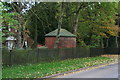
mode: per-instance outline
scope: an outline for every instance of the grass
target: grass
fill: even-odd
[[[89,58],[83,58],[69,59],[61,61],[56,61],[48,63],[35,64],[31,64],[24,66],[18,65],[20,66],[5,67],[3,69],[2,74],[2,78],[39,78],[50,75],[59,73],[68,71],[77,69],[91,66],[105,63],[112,61],[112,59],[111,58],[103,57],[93,57]]]

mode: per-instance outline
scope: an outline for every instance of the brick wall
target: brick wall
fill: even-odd
[[[71,47],[75,48],[76,46],[76,38],[72,37],[60,37],[59,43],[58,44],[58,48],[73,48]],[[55,44],[56,37],[46,37],[45,40],[45,45],[49,48],[54,48],[54,44]]]

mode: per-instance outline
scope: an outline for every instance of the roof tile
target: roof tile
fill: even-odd
[[[71,33],[65,29],[62,29],[61,27],[59,36],[62,37],[75,37],[77,36]],[[52,36],[50,37],[55,36],[57,35],[57,34],[58,29],[55,30],[45,35],[46,37],[50,36],[48,37]]]

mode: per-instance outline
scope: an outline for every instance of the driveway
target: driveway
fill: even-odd
[[[79,72],[80,71],[77,72],[64,75],[62,75],[55,78],[118,78],[118,64],[116,63],[117,64],[113,64],[106,66],[98,68],[85,71]],[[120,72],[120,69],[119,70]]]

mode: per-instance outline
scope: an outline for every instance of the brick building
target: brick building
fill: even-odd
[[[75,35],[64,29],[60,29],[59,37],[60,35],[59,40],[57,47],[58,48],[75,48],[76,46],[76,35]],[[54,48],[55,43],[56,39],[56,37],[58,29],[55,30],[45,35],[45,45],[49,48]]]

